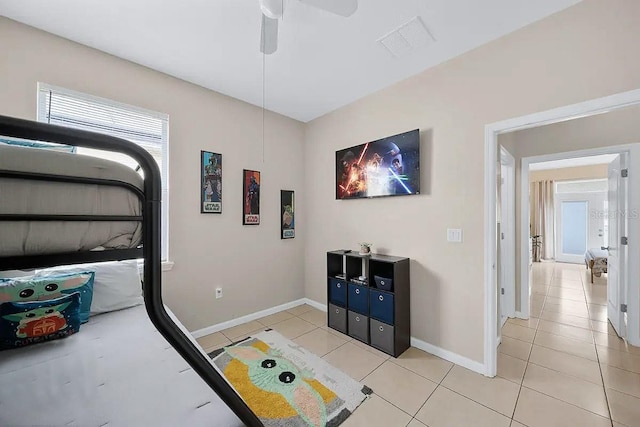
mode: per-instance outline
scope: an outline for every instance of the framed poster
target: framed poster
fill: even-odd
[[[243,225],[260,225],[260,171],[246,170],[243,171]]]
[[[280,212],[281,222],[281,239],[290,239],[295,237],[294,201],[294,191],[286,190],[281,190]]]
[[[222,155],[215,153],[205,151],[201,151],[201,213],[213,213],[222,214]]]

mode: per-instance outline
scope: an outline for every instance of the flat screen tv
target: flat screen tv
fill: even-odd
[[[408,132],[348,148],[336,152],[336,199],[349,199],[420,194],[420,142],[419,129]]]

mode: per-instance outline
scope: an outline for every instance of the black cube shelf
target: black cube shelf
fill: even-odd
[[[352,337],[392,356],[397,357],[410,347],[410,259],[376,254],[367,255],[339,250],[327,252],[327,283],[328,323],[329,327]]]

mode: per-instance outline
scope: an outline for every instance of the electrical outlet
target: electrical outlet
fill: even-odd
[[[217,287],[215,291],[216,300],[217,299],[219,299],[223,297],[223,289],[221,287]]]
[[[447,241],[450,242],[457,243],[461,243],[462,241],[462,230],[460,229],[447,229]]]

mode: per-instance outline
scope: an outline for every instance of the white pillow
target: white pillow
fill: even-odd
[[[35,270],[7,270],[3,271],[0,271],[0,279],[11,278],[16,278],[30,276],[34,274]]]
[[[61,266],[44,269],[36,271],[36,276],[45,276],[51,273],[67,272],[71,273],[85,271],[95,271],[95,277],[93,292],[93,296],[90,313],[92,315],[99,314],[143,304],[141,281],[137,260],[119,261]]]

